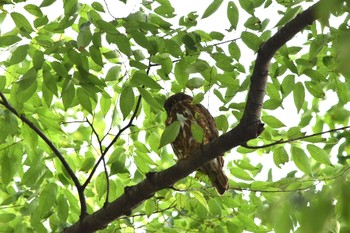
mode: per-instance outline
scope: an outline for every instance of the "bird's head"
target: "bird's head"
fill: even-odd
[[[164,108],[166,111],[169,116],[169,114],[174,105],[181,101],[186,100],[190,100],[194,99],[190,96],[181,92],[179,93],[177,93],[171,96],[166,100],[164,104]]]

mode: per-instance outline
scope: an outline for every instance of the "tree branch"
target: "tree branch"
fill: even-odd
[[[124,131],[132,126],[133,126],[133,122],[136,117],[137,114],[141,103],[142,98],[141,93],[138,98],[136,106],[134,111],[127,125],[122,128],[113,139],[105,149],[102,153],[99,159],[96,163],[89,176],[82,186],[84,188],[88,185],[92,178],[97,168],[102,160],[104,160],[104,158],[109,150],[116,142],[120,136]],[[152,59],[149,59],[149,63],[148,68],[146,73],[149,74],[150,68],[151,68],[150,61]]]
[[[83,219],[65,230],[65,232],[92,232],[105,227],[109,223],[123,215],[130,215],[133,208],[154,195],[158,191],[173,186],[175,182],[187,176],[198,169],[200,166],[233,148],[239,145],[244,144],[249,140],[257,137],[262,130],[262,125],[259,120],[261,115],[262,105],[265,93],[267,79],[270,61],[277,50],[297,33],[316,20],[316,11],[320,4],[330,0],[321,0],[291,21],[264,44],[260,47],[251,80],[251,84],[243,117],[237,127],[222,135],[217,139],[205,145],[199,150],[192,154],[185,160],[180,160],[173,166],[161,172],[146,174],[147,178],[134,186],[126,188],[123,194],[117,199],[108,205]]]
[[[1,103],[3,106],[19,118],[35,132],[39,135],[50,148],[63,165],[69,175],[77,189],[79,195],[79,199],[81,207],[81,217],[85,215],[86,213],[86,202],[83,190],[81,185],[73,170],[72,170],[70,166],[61,153],[48,137],[35,125],[26,117],[22,114],[19,114],[15,108],[9,103],[4,94],[0,92],[0,96],[2,100]]]

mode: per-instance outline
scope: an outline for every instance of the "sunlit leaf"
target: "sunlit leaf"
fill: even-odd
[[[23,61],[26,57],[28,52],[29,46],[30,45],[23,45],[18,47],[17,47],[15,51],[13,51],[9,64],[11,65],[17,64]]]
[[[319,162],[324,164],[331,165],[330,159],[330,155],[324,150],[314,145],[310,144],[306,146],[312,158]]]
[[[191,191],[191,193],[198,202],[203,205],[203,208],[204,206],[206,210],[209,211],[209,207],[207,201],[204,197],[202,193],[198,191]]]
[[[161,86],[154,80],[150,77],[144,72],[140,71],[136,71],[133,75],[130,81],[130,84],[135,87],[141,86],[145,86],[154,89],[161,89]]]
[[[280,20],[276,25],[275,27],[278,27],[283,26],[295,17],[295,16],[303,9],[299,6],[296,7],[291,9],[286,11],[286,12]]]
[[[274,149],[273,154],[273,159],[276,166],[280,168],[280,165],[282,165],[289,161],[289,157],[287,151],[282,147],[276,147],[278,148]]]
[[[4,47],[9,46],[15,43],[16,43],[21,40],[21,38],[15,35],[4,35],[6,36],[1,36],[0,39],[0,47]]]
[[[112,66],[107,72],[107,74],[105,80],[108,81],[114,81],[118,79],[119,78],[119,74],[121,70],[121,67],[119,66]]]
[[[262,116],[262,121],[268,125],[274,128],[280,128],[285,126],[280,120],[273,116],[269,116],[265,115],[266,116]]]
[[[155,112],[157,112],[162,109],[162,107],[159,103],[148,91],[141,87],[138,88],[138,89],[142,97],[151,107]]]
[[[91,99],[89,97],[82,88],[78,88],[77,91],[77,97],[82,107],[90,113],[92,114],[92,108]]]
[[[250,32],[244,31],[241,35],[242,40],[247,47],[256,52],[259,48],[262,43],[262,41],[257,35]]]
[[[11,13],[11,15],[14,22],[19,29],[24,29],[27,33],[33,32],[33,29],[30,23],[27,18],[23,15],[19,13],[15,12]]]
[[[299,148],[295,146],[292,146],[291,149],[292,158],[296,166],[302,171],[307,174],[310,174],[311,172],[310,160],[309,159],[303,149]]]
[[[124,87],[120,96],[120,108],[124,119],[128,116],[132,109],[134,105],[134,99],[135,99],[133,90],[131,87],[127,86],[125,87]]]
[[[227,16],[231,25],[232,28],[234,29],[238,28],[237,27],[239,16],[239,11],[237,7],[233,1],[231,1],[228,3],[227,10]]]
[[[300,111],[304,103],[305,99],[305,90],[303,84],[301,82],[297,82],[295,86],[293,92],[294,102],[298,112]]]
[[[192,135],[194,138],[198,143],[202,143],[204,138],[204,132],[203,128],[199,125],[197,124],[191,124],[191,131]]]
[[[166,127],[162,134],[160,141],[160,146],[158,147],[162,147],[174,141],[176,138],[180,130],[180,128],[181,126],[179,121],[174,121],[173,123]]]
[[[208,17],[217,11],[217,10],[221,5],[223,1],[224,0],[214,0],[207,8],[203,14],[202,18],[206,18]]]
[[[102,4],[98,2],[94,1],[96,2],[94,2],[90,5],[97,11],[104,12],[104,8]]]
[[[202,87],[204,83],[204,80],[202,78],[198,78],[197,77],[193,78],[189,80],[188,81],[186,85],[186,87],[190,88],[188,89],[193,89]]]

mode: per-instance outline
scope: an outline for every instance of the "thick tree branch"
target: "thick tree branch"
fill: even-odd
[[[70,166],[61,153],[58,149],[46,135],[34,124],[26,117],[22,114],[19,114],[15,108],[9,103],[4,94],[0,92],[0,96],[2,100],[1,104],[20,119],[41,137],[54,153],[60,161],[66,170],[72,180],[78,191],[81,208],[81,216],[84,216],[86,212],[86,205],[85,196],[81,185],[73,170],[72,170]]]
[[[263,100],[265,93],[267,79],[270,61],[277,50],[296,34],[316,20],[317,16],[316,11],[320,4],[330,0],[322,0],[299,15],[285,26],[263,45],[259,50],[253,74],[251,78],[251,84],[247,100],[247,104],[241,121],[238,126],[203,147],[191,155],[188,159],[179,161],[173,166],[161,172],[148,174],[146,179],[132,187],[126,188],[124,193],[117,199],[108,205],[81,220],[65,230],[65,232],[92,232],[105,227],[109,223],[123,215],[130,215],[133,208],[154,195],[158,191],[173,186],[175,182],[187,176],[198,169],[202,165],[223,153],[239,145],[244,144],[249,140],[257,137],[262,130],[262,126],[259,119],[261,114]]]
[[[258,52],[254,70],[251,79],[250,89],[248,95],[247,102],[241,122],[244,126],[259,121],[263,104],[270,62],[275,53],[287,42],[309,25],[311,25],[316,19],[321,17],[320,12],[325,13],[329,13],[329,11],[338,6],[342,1],[335,1],[331,3],[326,0],[322,0],[298,15],[283,27],[273,36],[269,40],[262,44]]]

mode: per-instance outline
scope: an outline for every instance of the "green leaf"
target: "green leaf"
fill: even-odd
[[[149,200],[145,201],[145,210],[146,214],[148,217],[152,215],[157,209],[157,206],[154,200],[152,199],[147,199]]]
[[[66,197],[62,194],[58,197],[57,202],[57,214],[60,220],[62,221],[66,221],[68,217],[69,213],[69,205]]]
[[[1,76],[0,74],[0,91],[4,91],[3,90],[6,86],[6,77],[5,76]]]
[[[204,132],[203,128],[199,125],[194,123],[192,124],[191,125],[191,131],[192,135],[194,138],[198,143],[202,143],[204,138]]]
[[[116,28],[113,24],[102,20],[103,19],[99,19],[94,22],[95,26],[103,31],[107,32],[109,34],[107,34],[108,36],[112,35],[117,36],[115,35],[119,35],[119,33]],[[115,42],[119,41],[117,40],[115,41],[113,42]]]
[[[41,218],[43,218],[49,211],[54,205],[56,201],[57,195],[57,185],[53,183],[49,183],[45,185],[41,193],[40,192],[39,204],[37,210],[40,214]]]
[[[119,66],[112,66],[108,71],[106,75],[106,76],[105,80],[108,81],[114,81],[118,79],[119,78],[120,70],[121,72],[121,67]]]
[[[41,8],[52,5],[56,0],[43,0],[39,7]]]
[[[240,49],[237,44],[236,42],[231,42],[228,46],[229,53],[233,59],[234,58],[236,61],[240,61],[239,60],[241,56],[241,52]]]
[[[88,154],[86,152],[84,160],[81,165],[80,171],[88,172],[92,167],[93,169],[93,167],[95,163],[95,159],[92,155],[90,156],[86,155]]]
[[[212,214],[216,216],[221,216],[222,210],[221,206],[220,205],[216,199],[214,198],[210,198],[208,201],[208,206],[211,214]]]
[[[252,181],[253,179],[249,173],[239,167],[234,167],[230,169],[231,174],[236,177],[240,179],[245,180]]]
[[[292,146],[291,149],[292,158],[294,162],[298,169],[302,171],[307,174],[311,174],[311,170],[310,161],[303,149],[299,148],[295,146]]]
[[[17,215],[10,213],[2,213],[4,214],[0,214],[0,222],[4,223],[8,223],[17,217],[15,216]]]
[[[53,75],[52,75],[50,71],[46,70],[43,70],[43,81],[46,86],[53,94],[57,96],[58,92],[57,81]]]
[[[143,86],[143,85],[150,88],[154,89],[158,89],[158,90],[162,88],[158,83],[146,74],[146,72],[142,71],[136,71],[133,75],[130,81],[130,84],[135,87]]]
[[[207,211],[209,211],[209,207],[207,201],[204,197],[203,193],[199,191],[195,190],[193,191],[191,191],[191,193],[198,202],[204,206]]]
[[[22,102],[22,103],[26,101],[33,96],[35,92],[37,89],[37,73],[34,69],[30,69],[25,73],[21,79],[17,84],[19,84],[18,89],[14,92],[16,92],[16,99],[18,102]]]
[[[297,6],[297,7],[291,9],[287,9],[285,14],[283,14],[283,16],[279,22],[275,25],[275,27],[279,27],[283,26],[291,20],[295,18],[295,16],[301,12],[302,8],[301,6]]]
[[[131,87],[127,86],[123,88],[123,89],[120,96],[120,108],[124,119],[128,116],[132,109],[134,105],[134,99],[135,99],[133,90]]]
[[[208,6],[203,15],[202,18],[203,19],[208,17],[217,11],[217,10],[221,5],[223,1],[224,0],[213,0],[213,2]]]
[[[226,116],[224,115],[220,115],[216,117],[215,116],[215,120],[218,130],[220,130],[224,132],[226,132],[228,130],[229,126],[229,124]]]
[[[41,17],[43,14],[40,8],[41,7],[36,6],[38,5],[30,4],[28,4],[24,6],[24,9],[31,14],[37,17]]]
[[[204,80],[202,78],[196,77],[194,78],[193,78],[189,80],[188,81],[186,85],[186,87],[192,90],[198,88],[202,87],[204,84]]]
[[[93,2],[91,5],[93,9],[95,9],[97,11],[101,12],[105,12],[103,7],[101,3],[97,2]]]
[[[286,76],[285,76],[283,80],[281,85],[282,89],[282,94],[283,98],[284,98],[290,94],[293,90],[295,85],[295,76],[293,75],[288,75]]]
[[[275,164],[279,169],[280,167],[281,163],[282,165],[289,161],[288,153],[286,151],[283,147],[278,147],[273,150],[273,159]]]
[[[243,9],[248,13],[250,14],[254,14],[254,8],[253,1],[249,0],[239,0],[240,5],[242,8]]]
[[[300,127],[292,127],[288,129],[287,135],[288,139],[294,139],[305,135],[305,133],[302,133],[300,129]]]
[[[304,104],[305,98],[305,90],[303,84],[301,82],[297,82],[299,83],[296,83],[293,91],[294,102],[297,109],[298,114],[301,109],[303,104]]]
[[[319,162],[323,164],[331,165],[330,156],[326,151],[314,145],[310,144],[306,146],[312,158]]]
[[[100,104],[101,110],[104,116],[106,116],[106,115],[111,107],[111,99],[110,97],[106,95],[102,95],[100,100]]]
[[[150,42],[147,38],[145,34],[138,30],[134,30],[130,32],[130,34],[137,44],[138,44],[142,47],[150,51],[151,49],[152,51],[152,46]]]
[[[173,123],[166,127],[161,136],[160,143],[159,149],[160,148],[174,141],[178,135],[180,130],[181,125],[179,121],[174,121]]]
[[[178,58],[182,56],[183,53],[180,46],[175,40],[171,39],[166,39],[165,41],[165,45],[167,52],[173,56]],[[181,59],[180,62],[182,61]]]
[[[272,99],[268,99],[270,100],[266,100],[263,105],[263,109],[275,110],[276,109],[280,107],[281,107],[281,105],[282,101],[280,100]]]
[[[86,110],[91,114],[93,114],[91,100],[87,94],[86,94],[84,89],[80,88],[78,88],[77,91],[77,96],[78,100],[82,107]]]
[[[187,62],[186,64],[185,60],[181,60],[175,64],[175,68],[174,70],[175,74],[175,78],[179,85],[184,89],[185,89],[187,83],[189,78],[189,74],[186,72],[183,71],[187,69]]]
[[[63,104],[66,110],[70,107],[74,99],[75,95],[75,89],[72,81],[67,79],[67,80],[64,84],[64,85],[62,89],[62,96]]]
[[[89,49],[90,55],[93,61],[97,64],[101,66],[105,66],[104,65],[101,52],[98,47],[97,47],[93,45],[89,47]]]
[[[77,12],[78,8],[78,0],[65,0],[63,1],[64,5],[64,15],[67,17],[69,17],[73,15]]]
[[[209,68],[211,67],[209,65],[206,61],[202,60],[197,60],[197,61],[189,66],[186,70],[186,72],[191,73],[200,73],[208,69]]]
[[[52,63],[51,61],[51,66],[55,72],[59,75],[63,77],[67,77],[68,76],[68,72],[66,68],[61,62],[53,61]]]
[[[33,55],[33,65],[36,70],[37,70],[41,69],[44,62],[44,55],[42,51],[36,49]]]
[[[44,127],[51,130],[55,132],[62,132],[61,127],[60,128],[58,117],[53,113],[47,109],[41,108],[40,108],[36,110],[40,121]]]
[[[268,116],[264,115],[266,116],[262,116],[262,121],[273,128],[280,128],[285,126],[281,121],[273,116]]]
[[[250,33],[252,32],[243,31],[241,35],[241,38],[245,45],[249,48],[255,52],[257,52],[260,47],[261,43],[262,45],[262,41],[256,34]]]
[[[156,112],[160,111],[162,108],[162,107],[157,100],[155,100],[151,94],[143,88],[142,87],[138,87],[138,89],[142,97],[150,106],[153,111]]]
[[[0,47],[6,47],[16,43],[22,40],[21,39],[21,38],[15,35],[4,35],[6,36],[1,36],[0,39]]]
[[[77,44],[79,49],[81,49],[86,47],[91,43],[92,39],[92,32],[91,34],[89,23],[88,23],[81,25],[80,30],[77,39]]]
[[[29,45],[22,45],[18,47],[13,52],[9,63],[11,63],[8,65],[12,65],[17,64],[23,61],[26,57],[28,53]]]
[[[11,12],[11,17],[16,25],[19,29],[23,29],[27,32],[30,33],[34,31],[31,25],[27,19],[26,17],[19,13],[15,12],[13,12],[12,14]]]
[[[231,25],[231,26],[233,29],[237,29],[237,27],[239,16],[239,11],[237,7],[233,1],[231,1],[228,3],[227,10],[227,16]]]
[[[305,82],[305,86],[309,93],[313,95],[314,97],[318,98],[322,98],[326,95],[325,94],[322,89],[317,82]]]

